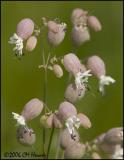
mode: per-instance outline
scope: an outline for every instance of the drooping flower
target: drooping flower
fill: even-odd
[[[27,121],[31,120],[38,116],[41,112],[43,108],[43,102],[36,98],[32,99],[27,103],[26,104],[24,107],[23,111],[22,112],[20,116],[18,113],[12,112],[13,117],[16,121],[17,119],[17,125],[20,126],[26,126],[27,128]]]
[[[87,63],[87,67],[91,70],[92,74],[94,74],[99,80],[99,90],[102,94],[103,96],[104,92],[104,85],[109,85],[111,83],[115,83],[115,81],[112,77],[108,76],[106,76],[106,71],[104,61],[98,56],[94,55],[94,56],[89,57]]]
[[[54,21],[48,21],[47,25],[48,27],[48,34],[47,38],[48,36],[48,41],[51,45],[56,46],[57,46],[63,41],[65,36],[65,32],[67,27],[66,23],[58,23]]]
[[[17,52],[15,54],[19,57],[23,55],[23,41],[30,37],[32,34],[34,30],[34,23],[31,19],[27,18],[24,18],[26,19],[22,19],[17,25],[17,28],[16,33],[14,33],[12,37],[11,36],[9,42],[10,44],[14,44],[16,45],[13,50]]]

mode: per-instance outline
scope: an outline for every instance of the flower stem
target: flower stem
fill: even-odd
[[[47,154],[46,158],[48,159],[50,150],[51,145],[53,136],[54,130],[55,127],[53,125],[52,130],[50,136],[49,144],[48,145]]]

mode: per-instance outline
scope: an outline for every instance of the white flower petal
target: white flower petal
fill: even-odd
[[[26,125],[24,117],[14,112],[12,112],[13,118],[17,120],[17,124],[20,125]]]

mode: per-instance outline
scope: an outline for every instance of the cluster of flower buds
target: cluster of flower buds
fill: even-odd
[[[99,80],[99,90],[102,94],[103,96],[104,92],[104,85],[109,85],[111,83],[115,83],[115,81],[112,77],[108,76],[106,76],[106,70],[104,62],[99,56],[95,55],[94,55],[90,57],[89,56],[87,63],[87,67],[91,70],[92,74],[96,76]]]
[[[88,27],[92,28],[95,32],[96,30],[96,32],[101,30],[102,28],[100,21],[96,18],[98,17],[88,15],[88,11],[84,11],[84,10],[80,8],[75,8],[77,9],[74,9],[72,13],[71,18],[73,25],[72,34],[72,38],[74,45],[81,45],[85,42],[89,41],[90,39],[90,35]]]
[[[63,126],[60,115],[58,112],[58,111],[53,112],[55,113],[46,113],[46,114],[41,116],[40,121],[41,126],[45,128],[51,128],[56,127],[54,128],[59,128],[59,129],[63,127]]]
[[[17,121],[17,127],[18,125],[17,132],[17,138],[19,142],[25,145],[32,145],[35,141],[36,137],[34,131],[32,129],[28,128],[27,123],[29,121],[35,118],[40,115],[41,111],[42,112],[44,105],[43,107],[43,102],[36,98],[31,99],[28,103],[26,103],[22,112],[20,116],[19,114],[12,112],[12,113],[14,117]]]
[[[99,150],[104,153],[108,155],[110,157],[108,158],[115,159],[123,159],[123,128],[121,127],[117,127],[119,128],[113,128],[109,130],[105,133],[104,133],[99,136],[94,140],[94,144],[96,144]]]
[[[29,18],[24,18],[26,19],[22,19],[17,25],[16,33],[13,33],[15,34],[11,37],[10,38],[9,44],[10,42],[10,44],[14,44],[16,45],[13,50],[17,52],[14,53],[19,57],[23,55],[24,54],[23,51],[24,46],[23,41],[26,41],[26,45],[25,49],[30,52],[31,51],[35,49],[37,42],[37,38],[35,37],[39,34],[32,35],[34,31],[34,33],[38,33],[37,32],[35,32],[39,30],[35,30],[35,25],[33,21],[34,20],[32,20]]]

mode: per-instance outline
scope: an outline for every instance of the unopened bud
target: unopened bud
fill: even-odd
[[[25,126],[19,126],[19,128],[17,130],[17,139],[21,144],[29,146],[34,144],[36,140],[36,136],[33,130],[28,128],[25,128]]]
[[[67,159],[81,159],[85,153],[85,145],[80,143],[77,143],[69,146],[65,149],[64,158]]]
[[[65,69],[70,73],[74,75],[75,75],[79,72],[80,72],[81,63],[80,62],[79,58],[73,53],[68,53],[70,54],[66,54],[64,57],[63,61]]]
[[[59,106],[59,114],[62,116],[63,120],[66,120],[70,117],[75,115],[76,116],[77,115],[77,111],[74,105],[66,101],[64,102],[62,102]]]
[[[62,128],[63,126],[61,120],[61,116],[60,118],[59,112],[55,112],[57,113],[54,113],[53,119],[54,127],[57,128]]]
[[[34,30],[34,23],[31,19],[27,18],[26,18],[24,19],[23,19],[18,23],[17,28],[17,35],[23,39],[25,40],[26,39],[31,36]]]
[[[75,136],[76,137],[72,138],[67,128],[63,130],[60,135],[60,145],[62,149],[65,149],[69,146],[73,144],[78,143],[80,138],[79,135],[77,131],[75,131]]]
[[[86,42],[90,40],[90,35],[87,27],[82,27],[81,25],[79,26],[74,26],[72,30],[72,40],[74,44],[74,45],[79,46]]]
[[[39,116],[43,108],[43,102],[36,98],[34,98],[32,99],[25,105],[23,110],[21,114],[25,119],[26,121],[31,120],[38,116],[38,114]]]
[[[45,128],[52,128],[53,126],[53,116],[55,115],[52,114],[50,115],[45,115],[41,116],[40,121],[41,125]]]
[[[69,84],[66,89],[65,94],[65,100],[66,98],[69,102],[74,103],[84,97],[86,91],[86,87],[83,85],[79,88],[77,88],[75,84]]]
[[[89,16],[87,20],[88,26],[92,28],[93,30],[97,32],[97,31],[101,31],[102,27],[100,22],[97,17],[93,16]]]
[[[37,42],[37,38],[34,36],[32,36],[28,38],[26,45],[26,50],[30,52],[31,51],[35,49]]]
[[[53,71],[55,74],[57,78],[61,78],[63,75],[63,71],[60,65],[56,64],[54,65],[53,66]]]
[[[80,124],[85,128],[87,129],[91,127],[91,122],[89,118],[84,114],[83,113],[79,113],[77,116],[80,120]]]

